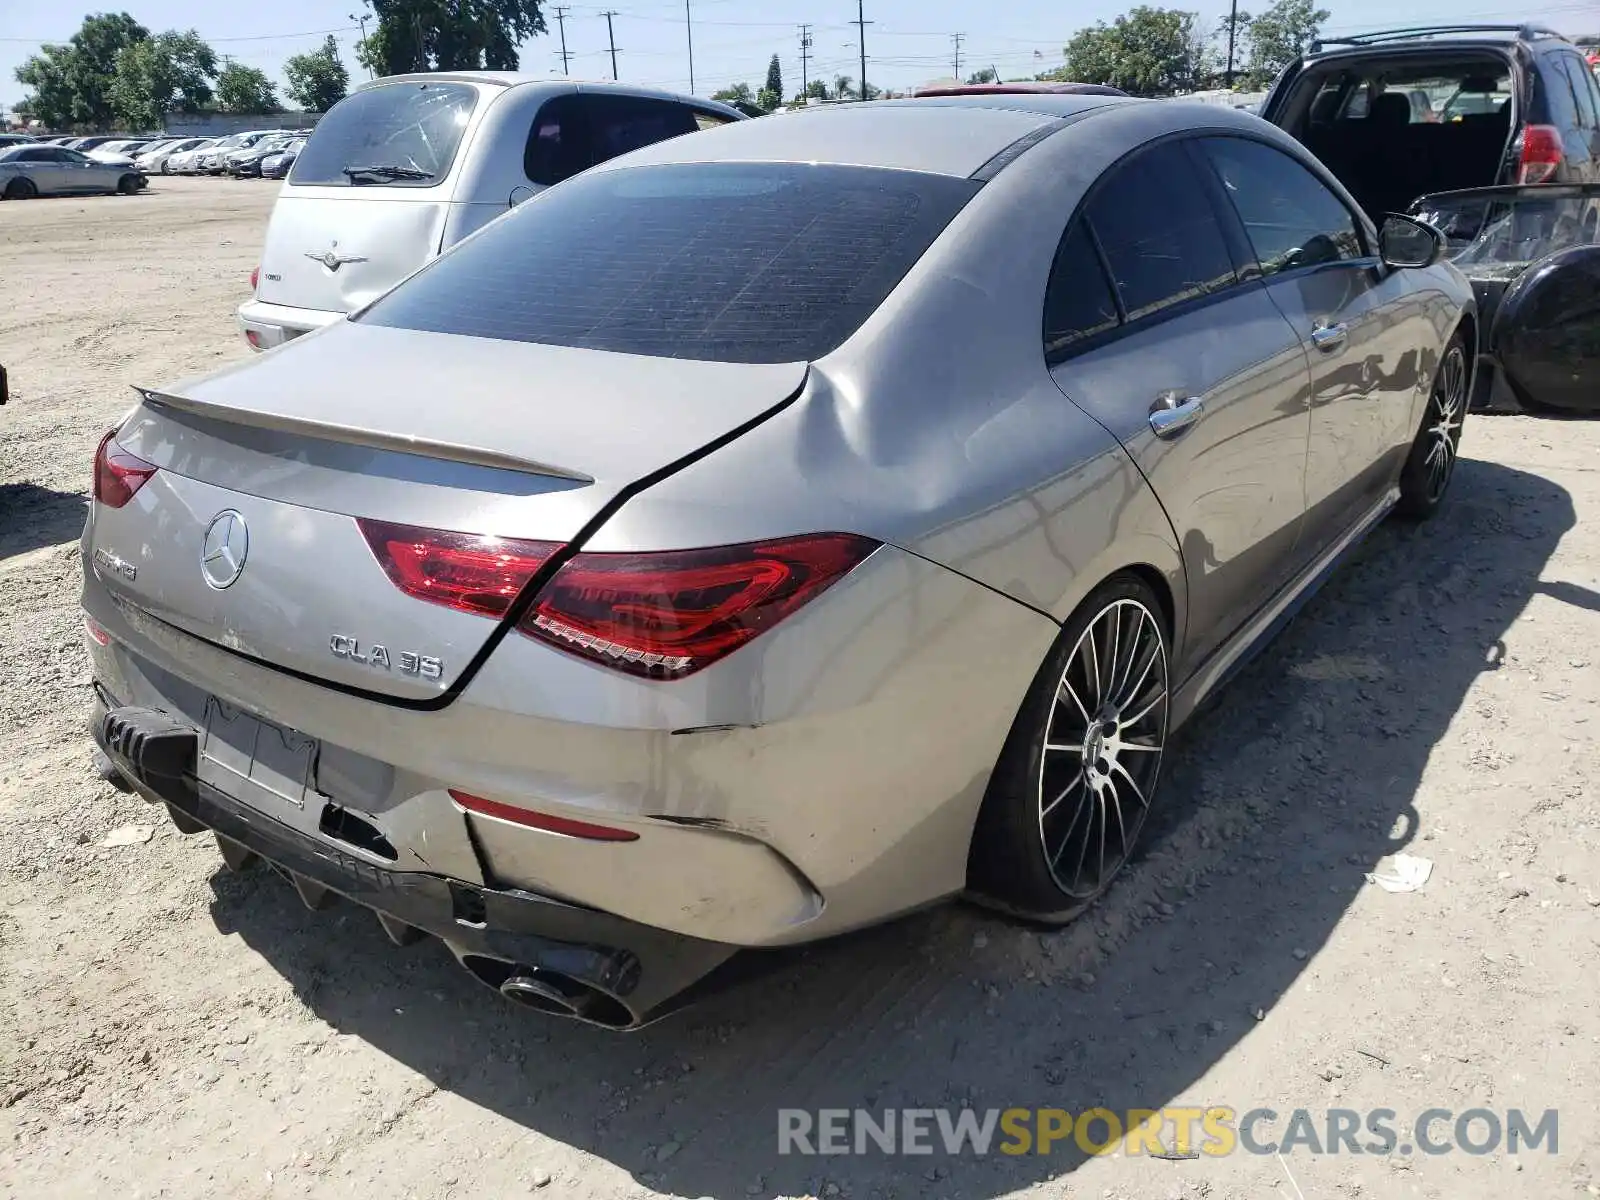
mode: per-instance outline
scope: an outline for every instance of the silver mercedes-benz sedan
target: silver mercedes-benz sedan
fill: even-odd
[[[17,200],[52,195],[135,194],[146,186],[149,179],[130,161],[98,161],[79,151],[43,145],[20,145],[0,150],[0,199]]]
[[[737,949],[809,942],[964,893],[1036,922],[1067,921],[1110,886],[1155,804],[1167,738],[1386,513],[1427,517],[1451,479],[1477,345],[1471,292],[1430,227],[1397,217],[1375,231],[1342,187],[1296,141],[1257,118],[1206,104],[1042,95],[925,99],[820,109],[671,139],[603,164],[517,207],[346,319],[235,368],[148,390],[100,447],[83,547],[85,620],[98,698],[93,724],[108,776],[164,805],[184,832],[213,831],[229,866],[273,863],[314,907],[340,895],[371,908],[397,943],[436,934],[477,978],[524,1005],[626,1028],[668,1011]]]

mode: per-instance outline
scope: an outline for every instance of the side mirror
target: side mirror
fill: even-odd
[[[1388,214],[1379,231],[1379,248],[1381,261],[1390,268],[1425,268],[1433,265],[1445,257],[1446,243],[1443,234],[1434,227],[1420,220],[1399,214]]]

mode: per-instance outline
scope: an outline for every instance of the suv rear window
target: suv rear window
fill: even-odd
[[[355,318],[374,325],[655,356],[746,363],[807,362],[828,353],[860,327],[982,184],[952,177],[861,167],[783,163],[675,163],[583,174],[535,197],[437,259]]]
[[[451,166],[467,122],[479,99],[476,89],[463,83],[394,83],[353,93],[338,103],[319,121],[288,178],[291,184],[323,186],[373,185],[427,187],[438,185]]]

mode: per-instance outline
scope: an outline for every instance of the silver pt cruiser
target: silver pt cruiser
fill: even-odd
[[[1037,922],[1068,921],[1110,886],[1156,803],[1166,739],[1385,514],[1424,518],[1443,500],[1454,466],[1476,345],[1472,293],[1430,228],[1399,217],[1374,230],[1341,186],[1291,138],[1259,119],[1210,105],[1049,95],[914,99],[739,122],[626,154],[552,188],[462,242],[360,312],[237,367],[148,390],[99,448],[82,599],[98,695],[93,729],[115,778],[165,806],[181,830],[213,832],[230,867],[267,859],[316,907],[339,894],[372,909],[397,943],[436,934],[476,977],[522,1004],[622,1029],[664,1013],[738,949],[806,943],[966,893]]]

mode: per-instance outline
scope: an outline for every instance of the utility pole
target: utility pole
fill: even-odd
[[[570,13],[570,8],[564,7],[557,7],[552,10],[557,19],[561,46],[560,53],[564,74],[570,75],[570,59],[573,55],[568,51],[565,39],[564,24],[565,17]]]
[[[800,29],[800,54],[802,70],[802,86],[801,95],[803,99],[809,99],[808,63],[813,42],[809,24],[801,24]]]
[[[361,31],[361,43],[360,56],[364,61],[366,58],[366,45],[367,41],[366,24],[369,17],[365,14],[358,16],[354,14],[348,14],[349,19],[358,23]],[[375,78],[375,73],[368,63],[369,79]]]
[[[695,92],[694,73],[694,57],[692,35],[692,19],[690,7],[690,0],[684,0],[685,4],[686,35],[688,52],[689,90],[691,95]]]
[[[858,0],[858,17],[855,23],[858,27],[860,51],[860,97],[864,102],[868,97],[868,89],[866,75],[867,54],[865,40],[865,25],[875,23],[864,20],[864,0]]]
[[[1232,0],[1228,29],[1228,39],[1227,62],[1225,74],[1225,86],[1231,90],[1233,86],[1234,74],[1235,39],[1238,15],[1237,0]]]
[[[955,33],[950,36],[954,47],[953,77],[959,82],[961,78],[960,64],[961,60],[961,50],[965,35],[961,33]]]
[[[610,54],[613,71],[613,80],[617,81],[619,77],[617,65],[617,48],[615,44],[613,28],[613,18],[618,15],[615,11],[609,10],[603,14],[607,20],[608,30],[608,40],[610,47]]]

